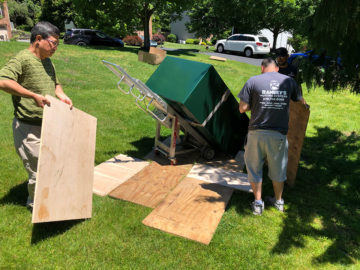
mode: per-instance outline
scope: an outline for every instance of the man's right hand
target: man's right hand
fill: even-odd
[[[46,105],[50,105],[50,101],[45,97],[41,95],[35,94],[34,94],[33,98],[35,101],[37,105],[37,106],[42,108]]]

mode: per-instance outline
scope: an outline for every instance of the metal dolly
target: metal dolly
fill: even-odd
[[[202,155],[206,160],[210,160],[214,158],[215,152],[208,142],[194,128],[194,126],[201,126],[201,124],[190,121],[181,116],[158,95],[154,92],[140,80],[132,77],[121,67],[113,63],[103,60],[102,59],[103,64],[113,72],[120,79],[117,83],[119,90],[126,94],[131,94],[135,99],[135,104],[142,110],[156,120],[156,129],[154,149],[155,154],[161,153],[167,157],[172,165],[177,164],[176,155],[183,154],[195,151],[200,150]],[[160,137],[161,125],[171,129],[171,136],[170,145],[160,141]],[[179,134],[180,129],[185,135],[181,137]]]

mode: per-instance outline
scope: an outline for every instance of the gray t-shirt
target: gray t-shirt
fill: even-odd
[[[290,98],[294,101],[299,101],[302,97],[295,80],[285,75],[275,72],[268,72],[252,77],[248,80],[238,95],[239,98],[250,105],[251,113],[251,117],[249,125],[249,130],[263,129],[279,131],[283,134],[287,134],[289,117],[289,106]]]

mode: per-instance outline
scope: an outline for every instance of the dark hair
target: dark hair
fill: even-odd
[[[261,66],[262,66],[266,68],[267,67],[271,65],[275,65],[277,67],[278,65],[276,61],[274,59],[270,58],[266,58],[262,61]]]
[[[50,36],[59,36],[60,34],[60,32],[58,28],[52,24],[48,22],[44,21],[40,21],[42,22],[39,22],[33,27],[31,31],[31,36],[30,41],[32,44],[35,40],[37,35],[41,35],[41,37],[45,39],[49,37]]]
[[[281,56],[283,57],[288,56],[288,52],[286,48],[285,47],[281,47],[275,50],[275,52],[276,56]]]

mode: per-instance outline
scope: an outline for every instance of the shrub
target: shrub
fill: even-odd
[[[202,43],[201,41],[201,45],[205,45],[207,44],[203,41]]]
[[[186,42],[186,44],[194,44],[194,39],[187,39]]]
[[[198,39],[194,39],[193,41],[193,45],[194,44],[198,45],[200,42],[200,40]]]
[[[174,34],[169,34],[167,37],[167,41],[170,42],[176,43],[177,39],[177,36]]]
[[[165,39],[165,37],[161,34],[154,34],[153,36],[153,40],[157,42],[158,45],[159,43],[159,45],[164,43]]]
[[[206,45],[211,46],[212,46],[212,42],[210,41],[206,41]]]
[[[142,44],[142,39],[138,36],[132,35],[134,36],[126,36],[123,40],[124,43],[128,45],[135,46],[141,46]]]

